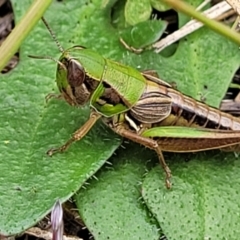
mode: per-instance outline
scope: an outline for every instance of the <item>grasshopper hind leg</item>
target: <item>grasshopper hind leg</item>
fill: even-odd
[[[171,187],[171,171],[167,164],[166,163],[162,152],[159,145],[157,143],[157,145],[154,149],[156,152],[158,156],[159,160],[160,163],[162,167],[165,172],[166,176],[165,181],[166,186],[169,190]]]
[[[121,125],[115,126],[112,127],[112,128],[115,132],[123,137],[124,137],[140,144],[151,149],[156,151],[157,155],[158,155],[159,161],[166,175],[165,181],[166,185],[166,186],[169,190],[171,187],[171,171],[167,164],[166,163],[160,147],[156,141],[152,139],[143,137],[139,135],[138,134],[126,129],[123,125],[119,124]]]

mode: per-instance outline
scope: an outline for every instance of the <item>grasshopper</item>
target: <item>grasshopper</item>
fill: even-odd
[[[46,153],[50,156],[58,152],[64,152],[72,143],[82,139],[99,119],[100,119],[115,132],[125,138],[129,139],[155,151],[166,174],[166,187],[171,188],[171,172],[163,157],[162,151],[177,152],[195,152],[214,149],[238,150],[240,141],[240,119],[231,115],[209,106],[183,94],[173,88],[167,83],[155,76],[153,72],[149,71],[141,72],[133,68],[105,58],[93,50],[85,48],[81,46],[75,46],[65,50],[60,45],[55,36],[43,18],[44,22],[62,54],[57,62],[56,80],[61,96],[72,106],[82,106],[89,102],[91,110],[89,118],[72,136],[65,144],[58,148],[51,149]]]

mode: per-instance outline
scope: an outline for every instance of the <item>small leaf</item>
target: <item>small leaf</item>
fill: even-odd
[[[121,32],[121,36],[126,43],[130,46],[138,49],[143,48],[149,46],[158,40],[164,32],[168,24],[164,21],[154,20],[149,20],[147,21],[141,22],[131,27],[125,29]]]
[[[125,7],[125,16],[127,23],[129,23],[131,25],[136,25],[137,23],[145,21],[149,19],[150,18],[152,9],[150,4],[149,0],[140,0],[142,1],[134,0],[127,0]]]
[[[166,11],[170,9],[170,6],[159,0],[150,0],[152,7],[157,10],[161,12],[162,12]]]

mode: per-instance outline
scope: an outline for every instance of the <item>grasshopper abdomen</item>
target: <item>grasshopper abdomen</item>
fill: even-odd
[[[159,91],[160,91],[170,97],[172,101],[172,107],[171,116],[163,121],[162,125],[178,125],[190,127],[201,127],[213,129],[230,130],[240,130],[240,119],[229,114],[207,105],[183,94],[178,91],[174,90],[174,89],[159,85]]]

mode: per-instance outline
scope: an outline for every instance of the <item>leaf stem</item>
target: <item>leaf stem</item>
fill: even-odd
[[[208,18],[201,13],[197,11],[191,6],[180,0],[161,0],[163,1],[175,9],[180,11],[187,15],[196,19],[204,24],[216,32],[228,38],[232,41],[240,45],[240,34],[239,34],[233,30],[221,23],[214,20]]]
[[[24,40],[28,35],[39,20],[43,15],[46,10],[49,6],[51,4],[52,0],[35,0],[21,20],[12,31],[11,33],[3,43],[0,48],[0,71],[2,70],[11,58],[17,51]]]

